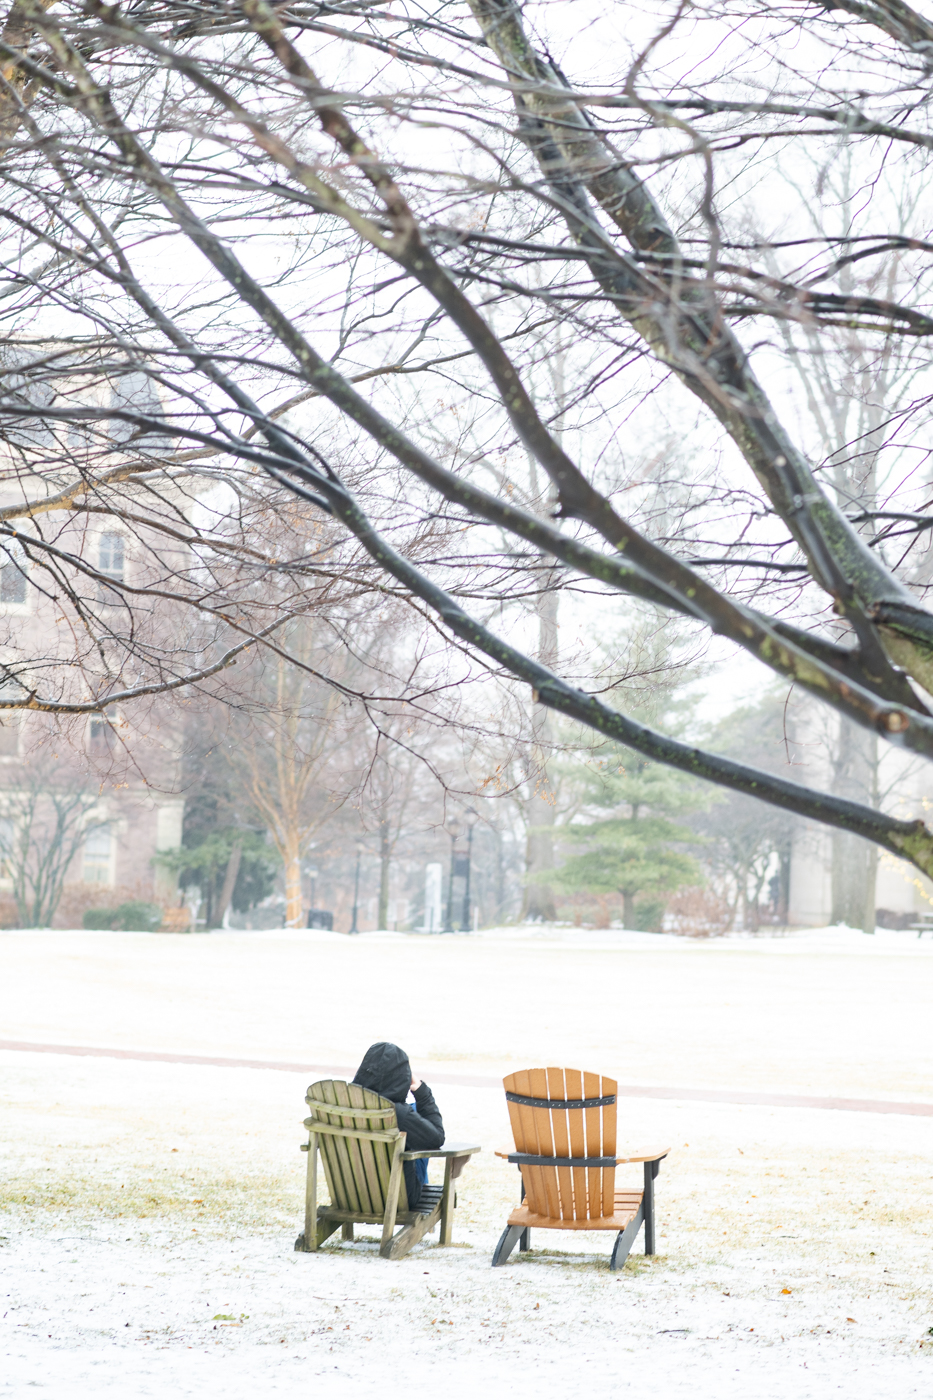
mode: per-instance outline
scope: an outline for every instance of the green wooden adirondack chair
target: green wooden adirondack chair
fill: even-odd
[[[471,1155],[481,1150],[479,1146],[454,1143],[437,1150],[405,1152],[405,1133],[398,1130],[394,1103],[369,1090],[340,1080],[322,1080],[310,1086],[306,1098],[312,1115],[304,1121],[310,1140],[301,1149],[308,1152],[305,1228],[294,1244],[297,1251],[314,1252],[341,1226],[344,1240],[352,1240],[354,1223],[382,1225],[380,1253],[386,1259],[399,1259],[440,1222],[440,1245],[451,1244],[454,1203],[454,1183]],[[444,1186],[424,1185],[416,1209],[409,1210],[402,1167],[405,1161],[432,1157],[446,1159]],[[319,1152],[330,1194],[330,1205],[317,1205]]]

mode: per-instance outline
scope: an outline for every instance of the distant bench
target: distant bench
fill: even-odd
[[[918,938],[922,938],[924,932],[929,931],[933,934],[933,914],[921,914],[917,921],[908,925],[909,929],[917,932]]]

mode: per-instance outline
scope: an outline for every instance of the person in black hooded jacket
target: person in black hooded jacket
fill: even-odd
[[[378,1041],[367,1050],[352,1082],[385,1097],[395,1104],[398,1129],[406,1133],[406,1151],[442,1148],[445,1138],[442,1118],[430,1089],[422,1080],[414,1080],[407,1055],[395,1044]],[[409,1208],[413,1209],[418,1203],[423,1185],[427,1179],[427,1161],[422,1159],[415,1162],[404,1162],[403,1168]],[[409,1092],[413,1093],[415,1101],[414,1107],[406,1102]]]

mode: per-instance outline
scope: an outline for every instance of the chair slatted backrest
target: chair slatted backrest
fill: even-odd
[[[312,1112],[308,1123],[312,1133],[316,1122],[346,1129],[341,1134],[319,1133],[318,1140],[332,1205],[338,1209],[379,1216],[384,1214],[394,1148],[393,1142],[372,1140],[358,1135],[359,1131],[398,1132],[395,1105],[387,1099],[358,1085],[337,1080],[324,1080],[310,1086],[305,1099]],[[400,1186],[399,1212],[408,1210],[404,1179]]]
[[[507,1076],[503,1081],[507,1094],[539,1100],[577,1101],[610,1098],[614,1101],[600,1106],[571,1108],[564,1106],[507,1101],[516,1152],[546,1157],[616,1157],[617,1082],[604,1076],[577,1070],[552,1067],[526,1070]],[[614,1214],[615,1167],[568,1167],[520,1164],[527,1205],[532,1212],[553,1219],[596,1219]]]

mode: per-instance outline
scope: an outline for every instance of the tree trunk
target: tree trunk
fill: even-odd
[[[875,890],[877,866],[877,848],[851,833],[834,830],[831,840],[832,864],[832,888],[831,921],[869,932],[875,929]],[[836,750],[833,768],[833,794],[877,807],[878,737],[862,729],[845,717],[840,717]]]
[[[543,811],[534,813],[538,821],[543,816],[545,821],[529,829],[526,840],[526,870],[529,877],[553,868],[554,862],[553,831],[553,807],[546,803],[542,803]],[[529,878],[525,890],[522,915],[523,919],[535,921],[551,921],[557,916],[551,889],[547,883]]]
[[[750,931],[750,901],[748,889],[748,872],[746,869],[739,885],[739,893],[737,903],[740,910],[740,926],[743,931]]]
[[[555,808],[548,781],[547,762],[553,724],[549,710],[536,704],[533,709],[534,759],[537,769],[537,782],[539,789],[531,799],[528,810],[528,830],[526,842],[526,882],[522,913],[524,920],[549,922],[557,917],[552,890],[546,882],[534,878],[537,873],[554,869],[553,829],[555,820]],[[552,569],[543,576],[538,602],[539,634],[538,656],[541,663],[551,668],[556,665],[558,649],[558,599],[556,570]]]
[[[786,926],[789,914],[790,884],[792,853],[791,841],[786,844],[779,852],[778,895],[775,912],[778,925]]]
[[[623,908],[623,927],[627,929],[634,929],[635,925],[635,902],[637,891],[622,890]]]
[[[504,917],[506,900],[505,885],[505,868],[502,833],[497,825],[494,829],[496,860],[496,923],[501,922]]]
[[[304,917],[301,877],[301,864],[297,839],[289,839],[286,849],[284,862],[286,907],[285,912],[285,928],[304,928]]]
[[[766,877],[767,867],[764,867],[754,880],[754,891],[749,907],[750,932],[759,933],[761,924],[761,898]]]
[[[382,929],[388,928],[388,915],[391,849],[388,818],[382,818],[379,828],[380,844],[380,878],[377,928]]]
[[[217,909],[212,920],[212,926],[222,927],[233,893],[240,865],[242,853],[242,846],[240,842],[236,842],[233,846],[228,861]]]

